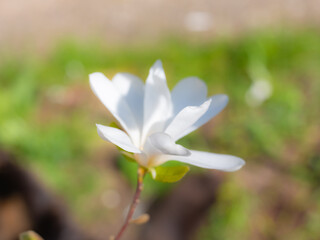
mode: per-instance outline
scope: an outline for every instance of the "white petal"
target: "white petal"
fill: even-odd
[[[207,111],[211,103],[211,99],[206,100],[202,105],[198,106],[190,106],[186,107],[179,112],[168,126],[165,131],[165,133],[166,133],[172,137],[175,141],[180,138],[181,138],[181,135],[199,119],[200,119],[203,114]]]
[[[161,158],[162,163],[166,161],[173,160],[174,160],[189,164],[204,168],[221,170],[224,171],[235,171],[241,168],[245,163],[246,162],[242,159],[234,156],[222,154],[217,154],[213,153],[205,152],[190,150],[191,154],[190,156],[178,156],[174,155],[168,156],[161,156],[162,160]]]
[[[162,67],[161,61],[158,60],[151,68],[147,79],[145,88],[144,109],[144,126],[143,133],[142,142],[144,142],[147,136],[153,133],[158,131],[162,131],[167,120],[171,117],[172,113],[172,105],[170,92],[167,85],[165,74]]]
[[[176,144],[172,138],[167,134],[163,133],[155,133],[150,136],[149,139],[152,145],[163,154],[176,155],[186,156],[190,155],[190,154],[189,150],[180,145]]]
[[[181,138],[186,135],[198,128],[207,122],[212,118],[222,111],[224,109],[228,102],[228,96],[223,94],[217,94],[219,95],[215,95],[210,98],[212,100],[208,110],[207,111],[203,116],[190,127],[180,134],[179,138]]]
[[[141,79],[137,77],[134,75],[127,73],[118,73],[113,77],[112,81],[118,90],[126,101],[130,108],[136,120],[136,121],[140,128],[140,130],[142,130],[143,120],[143,110],[144,88],[144,84]]]
[[[136,146],[139,146],[139,142],[140,138],[139,128],[131,111],[131,110],[125,100],[111,81],[101,73],[94,73],[90,75],[90,84],[92,89],[95,94],[100,100],[108,109],[119,122],[132,139],[132,140]]]
[[[172,91],[172,100],[174,108],[174,113],[176,114],[181,111],[181,110],[187,106],[198,106],[203,103],[206,99],[207,93],[207,89],[206,85],[203,81],[196,77],[189,77],[184,79],[183,79],[176,85]]]
[[[100,124],[96,124],[98,133],[101,138],[110,142],[125,150],[126,151],[134,153],[140,153],[141,151],[133,145],[133,144],[129,137],[126,133],[119,129],[101,125]]]

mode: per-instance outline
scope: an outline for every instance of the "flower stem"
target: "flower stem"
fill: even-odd
[[[146,173],[145,169],[141,167],[139,167],[138,172],[137,188],[136,189],[133,200],[129,209],[128,214],[123,225],[114,239],[115,240],[119,240],[129,224],[130,220],[131,220],[138,203],[139,203],[139,200],[141,192],[143,189],[143,180]]]

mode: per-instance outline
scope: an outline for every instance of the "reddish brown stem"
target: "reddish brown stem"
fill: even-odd
[[[143,188],[143,180],[146,172],[144,171],[146,170],[140,167],[138,170],[138,175],[137,186],[132,203],[131,204],[128,214],[123,225],[114,239],[115,240],[119,240],[129,224],[130,220],[131,220],[138,203],[139,203],[139,200],[141,192]]]

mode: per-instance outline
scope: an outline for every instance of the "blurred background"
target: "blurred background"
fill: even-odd
[[[152,220],[144,226],[131,226],[123,239],[228,240],[250,239],[271,240],[287,238],[293,240],[320,238],[320,122],[320,0],[255,1],[251,0],[200,0],[196,1],[142,0],[89,0],[74,1],[50,0],[44,1],[0,0],[0,240],[14,240],[19,232],[34,228],[48,240],[81,239],[106,239],[118,229],[123,220],[124,210],[131,201],[135,185],[136,165],[121,157],[114,146],[100,139],[96,131],[95,123],[109,125],[115,121],[89,88],[88,74],[99,70],[111,79],[117,72],[130,72],[146,80],[149,69],[156,59],[162,59],[170,89],[181,79],[188,76],[198,76],[207,83],[209,95],[223,93],[229,95],[230,101],[226,109],[202,128],[180,140],[180,144],[193,149],[236,155],[246,160],[246,167],[234,173],[224,173],[213,170],[202,170],[194,167],[183,180],[175,184],[163,184],[147,179],[138,213],[149,212]]]

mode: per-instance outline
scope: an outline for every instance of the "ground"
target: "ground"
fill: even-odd
[[[118,1],[90,0],[75,1],[51,0],[46,1],[36,0],[27,1],[19,0],[8,1],[0,0],[0,47],[6,49],[9,45],[15,48],[39,49],[43,50],[60,39],[66,38],[66,36],[75,37],[83,40],[95,38],[99,38],[108,44],[113,43],[130,43],[144,41],[155,40],[168,35],[180,35],[193,38],[205,38],[220,35],[239,33],[268,26],[285,25],[303,25],[307,24],[318,25],[320,21],[320,0],[286,0],[282,1],[274,0],[267,1],[259,0],[220,0],[178,1],[162,0],[142,1],[124,0]]]

